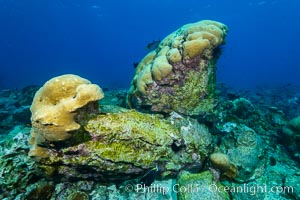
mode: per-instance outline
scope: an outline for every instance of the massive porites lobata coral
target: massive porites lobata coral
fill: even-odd
[[[227,26],[219,22],[207,20],[197,22],[185,25],[169,35],[159,44],[157,48],[144,57],[137,67],[128,93],[127,100],[129,107],[141,109],[146,108],[154,111],[168,113],[175,111],[179,113],[190,115],[197,115],[203,113],[212,111],[215,105],[216,66],[217,60],[220,54],[220,46],[225,43],[225,37],[227,33]]]

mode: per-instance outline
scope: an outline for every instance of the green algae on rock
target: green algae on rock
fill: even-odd
[[[181,118],[171,122],[161,118],[157,115],[140,113],[133,110],[129,110],[126,112],[103,114],[89,120],[84,128],[90,135],[90,140],[81,143],[77,145],[67,146],[60,149],[54,149],[48,148],[48,152],[49,158],[39,159],[39,165],[43,170],[50,175],[60,174],[66,178],[97,179],[104,181],[125,180],[136,176],[141,175],[157,164],[162,176],[174,176],[183,168],[195,168],[200,169],[202,165],[201,163],[208,155],[210,150],[211,138],[207,128],[203,126],[196,126],[197,122],[190,119]],[[179,125],[184,119],[188,125],[185,127]],[[186,129],[194,128],[191,134],[187,134]],[[205,139],[197,141],[192,140],[196,137]]]
[[[283,133],[288,137],[289,137],[288,139],[295,141],[299,140],[300,136],[300,116],[299,116],[295,118],[294,118],[287,123],[283,128]]]
[[[239,124],[232,128],[232,130],[223,138],[221,143],[220,148],[223,152],[227,152],[227,154],[232,163],[239,169],[239,173],[237,178],[234,180],[238,180],[239,182],[243,182],[255,179],[258,176],[257,169],[261,168],[262,162],[260,158],[263,156],[265,145],[262,140],[260,136],[252,129],[243,124]]]
[[[29,128],[21,125],[15,127],[12,131],[8,133],[3,141],[0,141],[0,199],[17,199],[12,196],[22,192],[28,189],[28,185],[35,183],[38,179],[42,178],[42,174],[38,171],[36,167],[36,163],[28,157],[29,146],[28,142],[28,138],[30,130]]]
[[[300,160],[300,116],[297,117],[291,120],[284,126],[282,130],[283,130],[284,138],[285,142],[288,146],[288,147],[293,154],[293,156],[299,160]]]
[[[178,188],[176,189],[178,192],[178,199],[181,200],[209,200],[213,199],[222,200],[229,200],[230,198],[229,193],[226,192],[223,185],[219,182],[215,182],[213,176],[210,171],[204,171],[204,172],[196,174],[192,174],[185,172],[179,176],[177,184],[178,184]]]
[[[127,101],[128,105],[135,108],[148,107],[153,111],[169,113],[173,111],[188,115],[196,115],[205,112],[210,112],[215,104],[216,65],[217,60],[220,54],[220,45],[225,44],[225,37],[227,33],[227,26],[216,21],[204,20],[198,22],[185,25],[169,35],[163,40],[155,50],[146,55],[136,68],[135,75],[131,84],[131,87],[128,92]]]

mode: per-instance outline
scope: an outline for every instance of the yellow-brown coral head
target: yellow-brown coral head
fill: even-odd
[[[228,170],[231,164],[230,160],[229,160],[228,156],[222,153],[214,153],[210,155],[210,159],[214,167],[215,167],[223,171],[224,171]]]
[[[102,90],[98,85],[93,84],[89,81],[76,75],[68,74],[53,78],[45,83],[36,93],[31,106],[32,117],[31,118],[32,123],[31,144],[33,144],[32,152],[38,144],[46,140],[51,142],[56,141],[62,141],[67,139],[72,135],[68,133],[77,130],[81,127],[74,119],[77,114],[77,110],[93,103],[94,103],[97,108],[97,101],[104,97]]]
[[[127,98],[127,103],[129,107],[142,110],[145,108],[155,112],[171,113],[173,111],[187,115],[202,115],[206,113],[213,112],[216,104],[216,96],[215,92],[216,78],[216,64],[220,54],[220,45],[225,44],[225,39],[228,29],[226,25],[215,21],[207,20],[203,20],[198,22],[184,25],[163,39],[155,50],[148,53],[141,61],[136,69]]]
[[[214,153],[210,155],[210,160],[213,166],[218,169],[221,170],[223,176],[227,177],[227,178],[231,179],[235,178],[238,174],[238,171],[235,165],[232,163],[231,162],[229,158],[226,154],[220,153]]]

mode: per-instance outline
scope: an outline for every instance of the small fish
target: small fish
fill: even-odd
[[[156,49],[160,43],[162,41],[160,40],[153,40],[152,42],[147,44],[146,49],[147,51],[151,51]]]
[[[154,181],[159,170],[157,164],[156,167],[155,167],[151,169],[141,178],[140,183],[145,185],[146,186],[150,186]]]
[[[137,67],[139,64],[139,62],[133,62],[133,67],[136,68],[137,68]]]
[[[108,92],[109,90],[109,88],[108,87],[104,87],[102,88],[103,92]]]

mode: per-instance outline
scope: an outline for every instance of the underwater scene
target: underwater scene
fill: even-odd
[[[0,200],[191,200],[277,200],[300,199],[300,69],[299,62],[300,26],[300,0],[245,0],[241,1],[201,0],[130,0],[126,1],[92,0],[0,0],[0,104]]]

